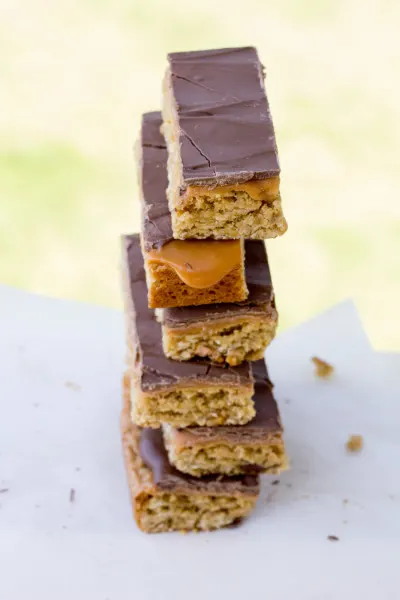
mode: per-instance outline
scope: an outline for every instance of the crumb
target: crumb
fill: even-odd
[[[9,488],[4,488],[0,489],[0,494],[7,493],[9,490]]]
[[[76,467],[75,470],[76,472],[80,472],[81,470],[81,468],[80,467]]]
[[[81,386],[80,385],[75,383],[71,381],[66,381],[64,385],[68,388],[76,392],[81,390]]]
[[[63,524],[62,529],[66,530],[68,528],[64,525]]]
[[[191,264],[187,262],[186,261],[185,265],[188,270],[193,270],[193,268]]]
[[[347,524],[349,522],[347,520],[343,520],[342,522],[343,524]]]
[[[311,359],[315,366],[315,375],[320,378],[328,378],[332,375],[334,371],[334,367],[327,362],[315,356],[314,355]]]
[[[360,452],[363,446],[363,437],[360,435],[350,435],[348,440],[346,444],[346,447],[349,452]]]
[[[32,404],[34,405],[33,406],[36,408],[40,406],[40,404],[36,402]]]
[[[76,494],[76,492],[74,488],[71,488],[70,493],[69,499],[71,503],[74,503]]]
[[[342,503],[345,505],[347,505],[349,502],[350,501],[346,498],[342,500]]]
[[[286,399],[284,400],[285,404],[289,405],[290,403],[290,399]]]
[[[333,542],[339,541],[339,537],[338,537],[334,535],[328,535],[327,538],[329,541],[335,541]]]
[[[275,480],[271,482],[271,485],[278,485],[280,482],[280,480]]]
[[[291,483],[287,483],[286,485],[289,489],[290,487],[291,489],[292,485]]]

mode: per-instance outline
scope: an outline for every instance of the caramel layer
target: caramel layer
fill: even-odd
[[[240,389],[245,393],[252,392],[254,389],[254,383],[252,382],[239,384],[235,383],[217,382],[212,381],[208,382],[202,381],[204,382],[187,381],[183,383],[174,385],[168,385],[157,387],[148,391],[143,391],[140,387],[140,382],[136,382],[135,378],[135,374],[128,366],[126,372],[127,380],[131,382],[130,386],[131,396],[137,397],[141,399],[165,392],[173,392],[188,389],[196,389],[200,391],[206,391],[210,390],[211,393],[214,388],[225,390],[228,389]]]
[[[219,186],[214,187],[210,186],[188,186],[187,188],[182,196],[186,199],[204,195],[221,195],[225,196],[237,192],[246,192],[252,198],[260,201],[275,200],[279,193],[280,177],[276,176],[268,179],[258,180],[251,180],[246,182]]]
[[[209,331],[219,330],[222,327],[233,327],[241,325],[244,321],[248,322],[251,321],[255,322],[260,320],[260,315],[250,315],[246,314],[233,318],[224,318],[213,321],[204,321],[194,325],[175,327],[166,326],[168,330],[168,335],[173,336],[182,335],[182,331],[187,335],[199,333],[203,328]]]
[[[154,249],[147,253],[147,260],[152,263],[158,263],[165,264],[174,269],[176,273],[183,282],[190,287],[200,289],[214,286],[233,270],[244,263],[242,245],[240,240],[217,241],[213,240],[173,240],[158,249]]]

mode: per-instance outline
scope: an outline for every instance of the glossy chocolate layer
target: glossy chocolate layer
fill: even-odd
[[[279,175],[280,171],[273,125],[263,80],[263,68],[254,47],[173,53],[168,55],[172,90],[177,110],[183,171],[184,192],[187,186],[200,185],[216,186],[270,178]]]
[[[264,430],[277,431],[282,431],[278,407],[272,392],[273,386],[270,380],[266,365],[264,359],[252,362],[252,370],[255,387],[255,392],[253,398],[255,404],[256,414],[253,420],[249,423],[249,427],[260,428]]]
[[[139,378],[141,389],[145,391],[183,384],[195,384],[250,385],[252,381],[251,366],[246,362],[236,367],[212,364],[205,359],[195,359],[185,362],[174,361],[165,357],[162,345],[162,331],[160,323],[157,321],[153,310],[148,308],[148,301],[143,258],[141,251],[139,235],[136,234],[122,237],[122,248],[125,282],[126,306],[130,329],[134,332],[135,338],[133,345],[138,351],[138,360]]]
[[[245,274],[246,282],[249,293],[247,300],[240,303],[223,303],[210,306],[205,305],[164,309],[162,313],[163,324],[171,328],[203,322],[249,314],[264,314],[274,307],[274,295],[266,250],[263,241],[257,240],[245,240]]]
[[[142,232],[144,247],[146,251],[163,246],[167,242],[173,239],[171,216],[169,211],[166,190],[168,185],[167,162],[168,155],[165,141],[160,131],[162,121],[161,112],[151,112],[143,115],[142,119],[140,145],[141,143],[141,150],[140,179],[142,195]]]
[[[229,494],[234,493],[257,494],[259,491],[259,481],[257,475],[248,475],[229,477],[218,475],[212,475],[199,478],[185,474],[175,469],[169,462],[167,453],[164,446],[163,437],[161,429],[151,429],[145,428],[140,430],[139,450],[142,459],[144,463],[152,472],[154,484],[161,490],[173,492],[179,490],[189,490],[202,491],[209,493]]]

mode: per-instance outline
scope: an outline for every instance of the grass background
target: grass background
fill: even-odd
[[[227,1],[203,0],[200,4],[181,0],[85,0],[0,0],[0,267],[0,281],[45,294],[121,307],[118,272],[119,233],[138,230],[137,190],[131,149],[142,112],[160,106],[160,85],[167,51],[252,44],[257,45],[267,69],[267,86],[280,149],[283,203],[290,228],[284,237],[267,243],[283,328],[296,324],[343,298],[353,296],[376,348],[400,348],[400,243],[399,154],[400,58],[398,37],[400,6],[396,1],[335,0]]]

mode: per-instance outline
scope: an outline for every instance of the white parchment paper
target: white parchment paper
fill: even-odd
[[[123,315],[107,309],[39,297],[0,286],[0,600],[177,600],[258,598],[275,600],[386,599],[398,597],[400,580],[400,410],[398,374],[393,357],[378,357],[371,349],[352,302],[343,303],[315,319],[279,336],[268,351],[268,361],[283,419],[292,467],[275,486],[265,476],[262,495],[253,516],[239,528],[207,534],[188,535],[172,534],[147,536],[137,530],[132,519],[119,440],[120,383],[124,356]],[[334,364],[336,373],[331,381],[315,380],[310,358],[314,354]],[[366,445],[360,454],[349,455],[344,448],[349,434],[363,434]],[[328,541],[329,534],[339,537],[339,541]]]

